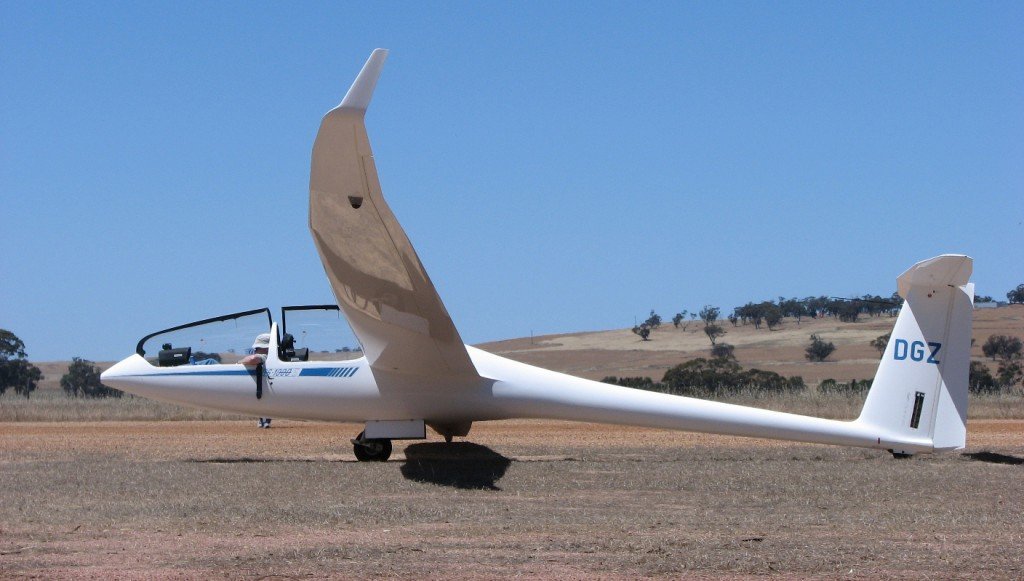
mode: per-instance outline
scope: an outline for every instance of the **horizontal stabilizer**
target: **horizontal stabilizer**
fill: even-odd
[[[947,254],[919,262],[900,275],[897,280],[897,291],[902,298],[907,299],[912,286],[927,286],[938,288],[950,286],[955,287],[960,287],[967,284],[972,273],[973,262],[969,257],[962,255],[951,255]]]

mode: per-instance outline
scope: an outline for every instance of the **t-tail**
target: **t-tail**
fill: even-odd
[[[965,446],[968,399],[968,381],[974,285],[968,282],[972,269],[972,258],[960,255],[943,255],[915,264],[898,278],[898,293],[905,300],[884,353],[858,423],[877,430],[881,447],[887,444],[895,455],[922,451],[919,443],[929,443],[933,451],[961,449]]]

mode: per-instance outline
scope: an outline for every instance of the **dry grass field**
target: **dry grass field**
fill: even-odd
[[[559,422],[521,421],[477,424],[470,440],[449,445],[434,441],[398,445],[391,461],[380,464],[356,463],[346,441],[359,426],[280,421],[270,430],[257,430],[251,422],[212,421],[0,424],[0,578],[353,578],[386,577],[438,579],[504,578],[617,579],[655,577],[712,579],[760,577],[874,579],[903,578],[1018,579],[1024,576],[1020,547],[1024,539],[1024,421],[972,421],[966,452],[895,460],[882,452]]]
[[[366,578],[483,579],[511,577],[577,579],[691,578],[1024,579],[1024,397],[1019,393],[972,399],[967,450],[896,461],[884,452],[563,422],[517,421],[478,423],[464,442],[399,442],[389,463],[356,463],[348,441],[361,426],[280,421],[270,430],[257,430],[253,420],[132,398],[117,400],[72,400],[58,390],[67,363],[41,363],[46,380],[30,401],[8,394],[0,398],[0,578]],[[894,319],[872,319],[855,325],[824,321],[787,322],[779,331],[727,327],[741,365],[803,376],[810,386],[829,376],[841,380],[872,378],[879,354],[866,343],[891,329]],[[643,342],[627,330],[540,337],[487,344],[483,348],[518,360],[587,377],[648,375],[657,380],[670,366],[707,353],[708,342],[699,330],[667,327]],[[808,391],[802,394],[729,396],[729,402],[841,419],[856,417],[863,399]],[[991,334],[1024,335],[1024,306],[975,313],[975,354]],[[839,346],[831,362],[808,364],[802,348],[813,331]]]

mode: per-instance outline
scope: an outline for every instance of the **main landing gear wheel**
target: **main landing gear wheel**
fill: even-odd
[[[364,462],[373,461],[384,462],[389,458],[392,452],[392,443],[390,439],[366,439],[362,431],[356,438],[352,440],[354,454],[358,460]]]

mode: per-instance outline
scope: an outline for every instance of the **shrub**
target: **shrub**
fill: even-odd
[[[777,392],[803,390],[806,386],[802,378],[798,376],[787,378],[774,372],[754,369],[744,371],[739,364],[724,358],[697,358],[669,369],[661,381],[672,394],[695,395],[731,393],[743,390]]]
[[[822,381],[818,386],[819,392],[826,394],[840,394],[855,395],[867,393],[872,385],[872,380],[858,380],[854,379],[847,383],[838,382],[833,379],[829,378]]]
[[[735,360],[736,358],[734,354],[734,346],[727,343],[723,343],[712,346],[711,351],[711,355],[716,358],[722,358],[731,360]]]
[[[626,387],[651,391],[664,391],[664,387],[661,383],[656,383],[649,377],[624,377],[620,378],[615,376],[607,376],[601,380],[601,382]]]
[[[805,349],[806,353],[806,358],[811,361],[821,362],[828,358],[836,349],[835,345],[831,342],[827,342],[822,339],[816,334],[810,335],[810,345]]]
[[[999,386],[986,365],[978,361],[972,361],[970,364],[969,373],[968,388],[970,393],[979,394],[987,394],[999,391]]]
[[[997,370],[999,382],[1003,388],[1010,388],[1020,383],[1024,382],[1024,367],[1017,361],[1005,361],[1000,363],[998,370]]]

